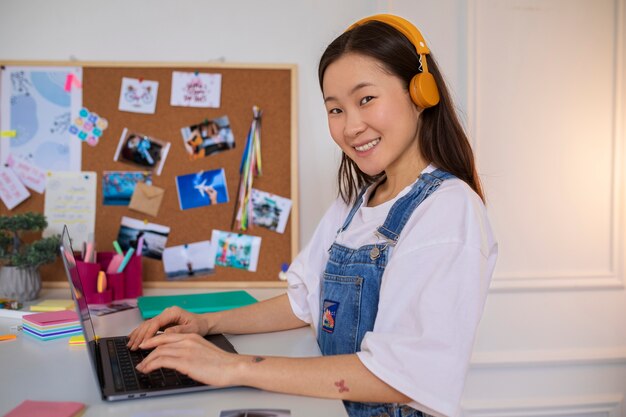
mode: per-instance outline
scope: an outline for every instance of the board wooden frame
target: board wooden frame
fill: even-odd
[[[104,78],[104,72],[111,73],[123,71],[130,77],[139,78],[138,73],[146,73],[145,79],[149,79],[160,71],[196,71],[212,73],[219,72],[223,74],[222,103],[228,102],[229,94],[233,94],[243,100],[254,84],[258,89],[280,87],[280,91],[289,90],[277,99],[275,105],[285,107],[285,102],[277,103],[281,100],[288,100],[288,112],[284,117],[288,118],[288,128],[280,134],[287,136],[289,151],[285,156],[289,158],[287,170],[283,172],[288,173],[288,187],[290,195],[275,193],[290,198],[292,203],[288,226],[284,236],[286,243],[281,241],[277,246],[286,245],[285,254],[281,256],[290,263],[299,251],[299,202],[297,96],[297,68],[295,64],[272,64],[201,62],[118,62],[100,61],[0,61],[1,66],[12,66],[35,67],[39,66],[54,67],[70,66],[83,68],[83,106],[109,120],[111,130],[103,136],[102,141],[118,142],[119,137],[117,132],[125,126],[116,125],[119,119],[132,118],[137,114],[121,112],[122,117],[111,113],[102,115],[97,107],[90,108],[89,90],[90,86],[90,75],[96,75],[100,69]],[[164,272],[160,279],[146,279],[146,273],[155,274],[155,265],[148,265],[144,258],[144,286],[148,288],[285,288],[286,283],[277,279],[279,268],[273,266],[271,271],[260,267],[258,272],[238,271],[221,272],[232,268],[216,267],[216,274],[202,279],[175,281],[166,280]],[[96,223],[96,233],[98,233],[99,223],[104,221],[109,228],[114,224],[119,227],[118,219],[103,219],[98,216],[98,211],[103,211],[101,191],[101,170],[139,170],[129,165],[121,165],[110,158],[108,168],[94,167],[87,153],[93,150],[83,144],[83,158],[82,171],[98,171],[98,181]],[[239,163],[252,115],[251,106],[256,103],[264,111],[264,118],[272,105],[267,99],[268,95],[261,91],[259,97],[263,96],[266,104],[265,108],[259,103],[248,102],[250,109],[245,132],[240,125],[237,132],[233,126],[237,145],[236,163]],[[42,276],[45,287],[66,287],[65,277],[59,261],[55,264],[42,267]],[[43,196],[31,191],[31,198],[20,205],[12,211],[8,211],[4,205],[0,204],[0,214],[29,211],[43,211]],[[169,110],[169,84],[159,77],[158,106],[156,115],[148,115],[154,117],[164,117],[158,110]],[[234,181],[228,176],[228,186],[230,198],[229,207],[229,218],[232,214],[238,179],[238,172]],[[256,226],[246,233],[257,235],[256,231],[264,233],[261,251],[267,250],[270,233],[278,234]],[[170,150],[163,174],[159,176],[153,175],[154,185],[163,186],[158,180],[166,174],[168,164],[180,162],[180,156],[173,158]],[[215,117],[225,114],[231,118],[231,124],[234,125],[227,103],[222,109],[201,109]],[[271,148],[268,141],[272,140],[264,129],[268,123],[264,119],[261,131],[262,149]],[[274,157],[263,158],[263,167],[287,163]],[[250,80],[253,84],[238,81],[229,87],[226,74],[237,75],[239,79]],[[262,78],[287,71],[288,77],[281,74],[282,82],[269,80],[265,84]],[[108,90],[116,102],[119,98],[119,85],[115,85]],[[131,211],[126,208],[123,215],[136,218],[147,217],[145,215]],[[180,146],[181,137],[168,137],[173,149]],[[163,224],[160,210],[158,218],[148,218],[150,222]],[[231,279],[236,274],[248,275],[250,279]],[[167,246],[191,242],[183,242],[179,240],[168,241]],[[230,221],[220,229],[230,231]],[[263,181],[263,176],[255,180],[255,186]],[[165,187],[172,198],[171,184]],[[204,210],[213,209],[205,207],[186,211]],[[106,97],[101,97],[99,102],[104,102]],[[103,242],[97,242],[100,247],[104,247]],[[227,154],[235,150],[231,150],[218,155]],[[185,108],[174,108],[178,111]],[[233,159],[234,155],[227,155]],[[187,124],[183,123],[179,128]]]

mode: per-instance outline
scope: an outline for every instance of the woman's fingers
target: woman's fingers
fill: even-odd
[[[177,307],[165,309],[161,314],[143,323],[129,334],[129,341],[127,345],[131,350],[136,350],[141,343],[152,337],[161,329],[171,324],[175,324],[179,322],[181,314],[181,309]]]

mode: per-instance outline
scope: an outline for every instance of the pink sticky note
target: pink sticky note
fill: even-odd
[[[60,324],[76,322],[78,321],[78,316],[76,312],[71,310],[60,310],[62,311],[46,312],[30,314],[23,316],[23,320],[41,326],[45,326],[60,325]]]
[[[77,415],[85,406],[83,403],[75,402],[39,401],[25,400],[3,417],[23,417],[27,416],[50,417],[71,417]]]
[[[66,78],[66,80],[64,88],[66,92],[70,92],[72,87],[82,88],[82,85],[80,81],[76,75],[72,73],[69,73]]]

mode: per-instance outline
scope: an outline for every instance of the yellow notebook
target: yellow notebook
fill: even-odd
[[[30,306],[30,311],[45,312],[57,311],[68,310],[74,310],[74,304],[73,300],[69,299],[47,299],[49,300],[44,300],[36,304]]]

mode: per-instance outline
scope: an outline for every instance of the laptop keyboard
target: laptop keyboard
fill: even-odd
[[[114,386],[116,391],[132,391],[148,389],[164,389],[183,386],[187,387],[200,385],[204,385],[197,382],[187,376],[172,369],[160,368],[148,374],[144,374],[136,370],[135,366],[143,360],[151,351],[149,350],[141,350],[131,351],[126,345],[129,339],[121,338],[111,340],[107,340],[107,347],[109,354],[114,381]]]

